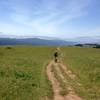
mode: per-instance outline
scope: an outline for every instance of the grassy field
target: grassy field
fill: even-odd
[[[21,46],[12,46],[11,48],[4,46],[2,47],[0,47],[0,100],[45,100],[43,99],[47,96],[52,97],[52,94],[51,85],[47,79],[45,72],[46,64],[47,66],[48,62],[51,58],[50,54],[52,54],[53,48],[49,47],[43,47]]]
[[[54,52],[55,47],[32,46],[9,46],[12,48],[8,48],[8,46],[0,46],[0,100],[45,100],[45,98],[46,96],[51,97],[53,96],[51,85],[46,76],[45,70],[48,63],[52,58],[53,50]],[[62,58],[67,66],[70,68],[77,77],[74,81],[70,80],[70,83],[74,88],[77,93],[78,94],[86,100],[99,100],[100,98],[100,49],[90,48],[67,47],[62,47],[61,49],[62,53],[63,51]],[[79,86],[75,83],[79,82],[81,85]]]
[[[63,59],[65,62],[68,68],[72,70],[75,75],[76,73],[77,78],[73,81],[70,80],[70,84],[72,84],[72,85],[75,89],[77,93],[78,94],[82,97],[86,99],[84,100],[100,100],[100,49],[88,48],[83,48],[69,47],[65,47],[62,49],[63,53]],[[80,86],[76,84],[79,82],[80,84]]]

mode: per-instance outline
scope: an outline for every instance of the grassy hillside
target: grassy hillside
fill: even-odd
[[[0,100],[45,100],[46,95],[47,96],[52,97],[53,94],[52,91],[51,85],[48,80],[45,73],[46,66],[51,58],[55,47],[32,46],[9,46],[12,48],[10,48],[6,46],[1,46],[0,49]],[[70,80],[70,83],[74,88],[77,93],[86,100],[98,100],[98,98],[100,99],[100,53],[100,49],[90,48],[67,47],[66,47],[62,47],[61,51],[63,52],[62,57],[67,66],[71,69],[76,76],[77,76],[75,80]],[[79,83],[80,83],[80,85],[76,84]]]
[[[100,49],[87,48],[83,48],[69,47],[67,48],[65,47],[62,49],[63,53],[63,58],[66,64],[73,72],[77,76],[75,80],[73,81],[70,80],[71,84],[72,84],[76,91],[81,97],[85,98],[85,100],[99,100],[100,98]],[[76,83],[80,83],[79,85]]]
[[[0,50],[0,100],[45,100],[43,99],[47,96],[51,97],[52,95],[52,93],[51,86],[46,77],[45,70],[45,68],[48,62],[51,58],[50,54],[52,54],[53,48],[47,47],[43,47],[21,46],[12,46],[11,48],[9,47],[4,46],[2,47],[1,45]]]

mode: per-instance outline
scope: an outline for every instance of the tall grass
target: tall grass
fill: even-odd
[[[53,94],[51,85],[46,76],[45,70],[48,63],[52,58],[52,57],[55,47],[37,46],[0,46],[0,100],[45,100],[45,97],[51,97],[52,99]],[[66,47],[62,47],[62,53],[63,51],[62,58],[69,69],[71,69],[74,74],[76,74],[77,78],[74,78],[77,80],[71,81],[70,81],[74,88],[76,92],[86,100],[99,100],[100,98],[100,49],[90,48],[67,47]],[[82,85],[80,86],[76,85],[77,81],[78,82]]]
[[[51,85],[48,80],[45,73],[45,68],[47,64],[51,58],[51,55],[49,54],[52,54],[53,48],[49,47],[35,46],[36,47],[30,46],[11,46],[9,50],[8,47],[4,46],[1,46],[0,49],[0,100],[45,100],[45,97],[52,97],[52,90]]]
[[[77,81],[79,81],[82,85],[83,86],[79,87],[75,85],[76,91],[78,94],[84,98],[86,99],[84,100],[99,100],[100,98],[100,49],[88,48],[84,48],[68,47],[66,48],[65,46],[62,50],[64,54],[63,53],[64,57],[63,58],[66,63],[66,64],[69,68],[70,69],[77,75]]]

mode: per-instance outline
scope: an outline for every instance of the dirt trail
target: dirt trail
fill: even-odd
[[[52,86],[54,94],[54,100],[65,100],[63,96],[60,95],[60,91],[61,89],[60,84],[56,78],[55,79],[54,74],[52,70],[52,66],[54,63],[52,60],[47,67],[47,74],[49,81],[51,81]]]
[[[70,85],[68,88],[67,86],[68,91],[69,91],[68,95],[65,96],[65,100],[81,100],[83,99],[78,96],[77,95],[74,90]],[[72,71],[67,68],[63,63],[59,63],[60,67],[62,67],[62,68],[66,74],[71,78],[69,79],[73,79],[77,76],[76,75],[72,73]]]
[[[64,81],[64,77],[61,73],[59,69],[58,67],[57,69],[57,67],[61,66],[59,67],[63,67],[62,68],[67,75],[72,79],[76,76],[73,74],[72,73],[70,70],[68,70],[66,66],[62,63],[56,63],[53,61],[52,61],[48,64],[47,69],[48,70],[46,70],[48,78],[52,85],[52,87],[54,94],[54,98],[53,96],[54,100],[83,100],[79,97],[78,97],[74,91],[74,89],[70,86],[67,87],[68,93],[65,94],[68,94],[64,96],[60,94],[60,92],[62,88],[60,86],[60,82],[55,78],[54,73],[52,67],[56,67],[56,70],[59,74],[59,75],[62,79],[62,81]]]

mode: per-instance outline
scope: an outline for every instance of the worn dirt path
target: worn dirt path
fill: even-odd
[[[73,88],[70,86],[66,88],[69,90],[68,93],[65,93],[68,95],[62,96],[60,93],[61,90],[60,83],[56,78],[54,75],[53,68],[51,67],[60,67],[58,66],[62,67],[62,68],[67,75],[72,79],[76,76],[73,74],[72,73],[69,69],[68,71],[67,68],[63,63],[55,63],[54,61],[50,61],[50,62],[47,67],[46,71],[49,81],[51,82],[54,95],[53,100],[84,100],[75,94],[77,93],[75,93]],[[62,78],[62,81],[64,76],[62,75],[61,74],[59,69],[55,70],[58,71],[59,75],[60,73],[60,77]]]
[[[48,78],[52,85],[53,90],[54,94],[54,100],[65,100],[63,96],[60,95],[60,88],[61,90],[60,84],[56,78],[55,79],[54,74],[52,70],[52,65],[53,67],[54,63],[52,60],[47,67],[47,72],[46,70]]]

